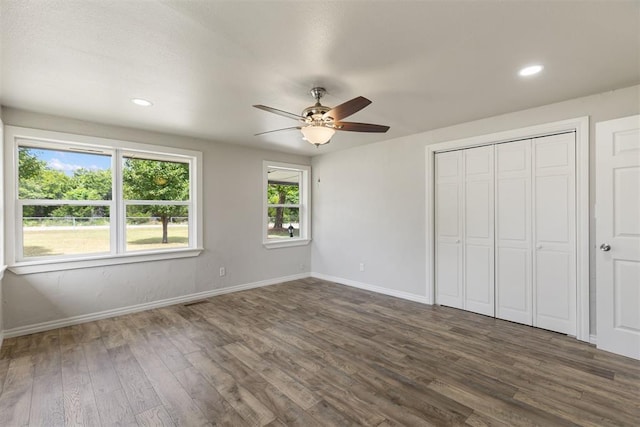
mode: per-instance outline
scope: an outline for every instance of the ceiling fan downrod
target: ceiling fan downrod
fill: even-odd
[[[320,100],[326,93],[326,89],[322,87],[315,87],[310,90],[310,93],[312,96],[316,101],[316,106],[320,106]]]

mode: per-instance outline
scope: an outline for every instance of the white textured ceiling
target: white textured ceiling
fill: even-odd
[[[2,53],[0,99],[2,105],[63,116],[311,155],[355,146],[640,83],[640,1],[632,1],[318,1],[270,1],[0,0]],[[374,103],[346,120],[391,125],[388,134],[362,134],[340,131],[327,146],[317,149],[303,140],[297,130],[254,138],[253,133],[296,125],[294,121],[252,108],[257,103],[297,113],[314,102],[307,92],[314,86],[324,86],[329,91],[322,104],[334,106],[361,94]],[[518,68],[537,61],[546,65],[543,74],[525,80],[517,76]],[[154,107],[142,108],[129,103],[134,96],[152,100]]]

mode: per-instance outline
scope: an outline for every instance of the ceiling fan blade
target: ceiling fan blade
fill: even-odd
[[[368,99],[360,96],[334,107],[323,115],[325,119],[330,117],[334,119],[334,121],[338,121],[351,115],[359,111],[367,106],[373,102]]]
[[[304,118],[302,116],[292,113],[281,110],[266,106],[262,105],[253,105],[253,107],[269,112],[282,116],[296,120],[304,122]]]
[[[275,130],[267,131],[255,134],[254,135],[254,136],[258,136],[270,133],[278,132],[283,131],[292,130],[296,129],[299,130],[302,128],[299,126],[295,127],[292,127],[279,129]]]
[[[339,122],[335,124],[337,130],[345,131],[364,132],[383,133],[387,132],[390,128],[389,126],[373,124],[352,122]]]

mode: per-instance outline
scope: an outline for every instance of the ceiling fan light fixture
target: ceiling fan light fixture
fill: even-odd
[[[328,143],[332,137],[335,133],[334,129],[329,127],[313,125],[309,125],[311,126],[302,127],[301,131],[305,139],[309,142],[317,146]]]

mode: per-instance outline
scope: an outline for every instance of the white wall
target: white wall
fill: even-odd
[[[594,217],[595,189],[594,126],[596,122],[640,113],[640,85],[627,88],[439,129],[419,134],[314,157],[312,162],[313,186],[313,217],[312,272],[420,296],[426,296],[425,246],[425,145],[590,115],[590,224],[591,236],[595,236]],[[590,291],[591,299],[591,331],[595,333],[595,242],[591,241]],[[365,263],[365,272],[359,272],[359,263]]]
[[[3,287],[3,281],[5,268],[4,245],[5,241],[4,234],[4,218],[5,214],[4,209],[4,198],[0,196],[0,346],[2,345],[4,328],[3,325],[3,295],[2,291]],[[3,151],[0,145],[0,194],[4,194],[4,170]],[[4,132],[4,124],[2,119],[3,115],[0,109],[0,143],[5,140],[3,138]]]
[[[310,158],[184,137],[103,125],[6,108],[2,108],[2,116],[5,124],[184,148],[203,151],[204,187],[204,252],[197,258],[131,264],[17,276],[10,272],[5,272],[3,305],[5,330],[144,303],[206,291],[294,275],[309,271],[311,246],[273,249],[266,250],[262,245],[262,160],[271,160],[303,164],[310,164]],[[226,267],[226,277],[219,277],[220,266]]]

